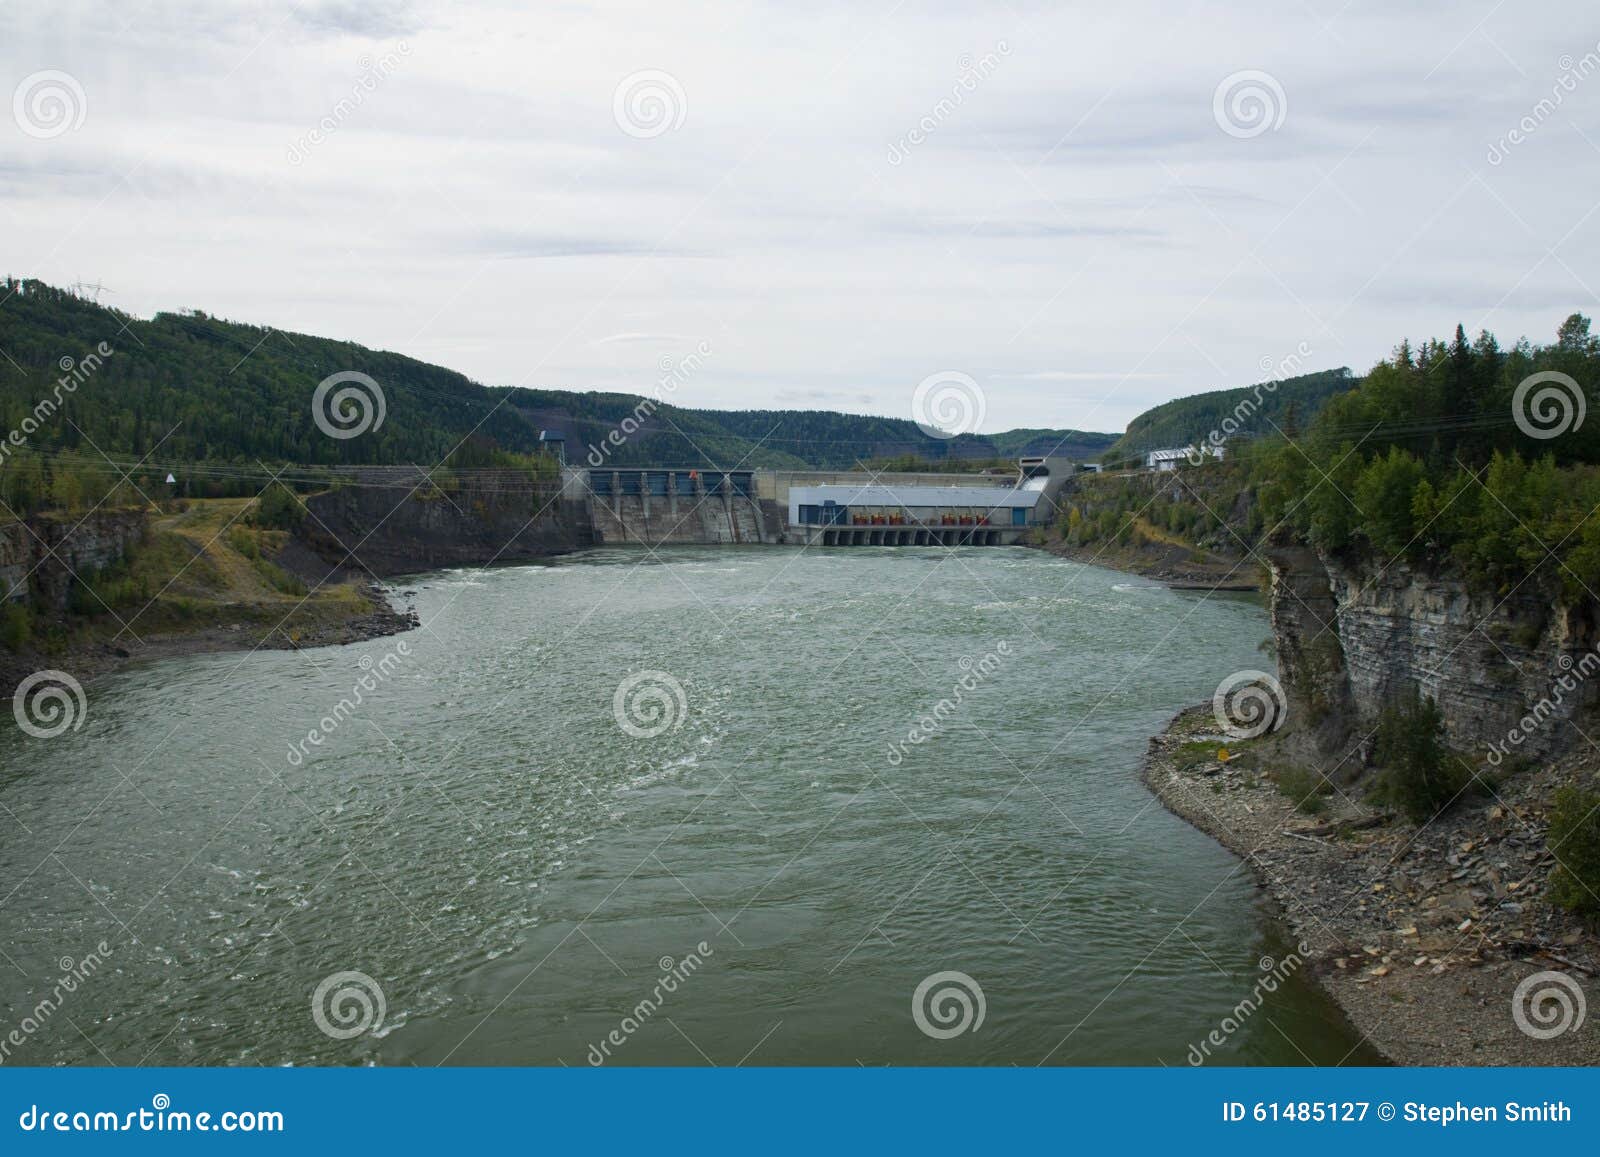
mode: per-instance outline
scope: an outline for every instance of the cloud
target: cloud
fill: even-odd
[[[314,4],[296,4],[292,9],[295,20],[303,27],[317,33],[354,36],[375,39],[398,37],[418,32],[425,26],[409,0],[324,0]]]
[[[143,315],[180,306],[430,357],[483,381],[556,387],[649,386],[652,348],[710,333],[718,355],[675,395],[684,405],[848,407],[904,415],[914,383],[945,368],[972,374],[988,391],[988,427],[1116,428],[1155,401],[1225,385],[1216,367],[1249,367],[1306,339],[1324,365],[1368,366],[1397,342],[1483,322],[1505,339],[1551,333],[1563,315],[1592,301],[1572,272],[1600,267],[1600,217],[1587,217],[1600,162],[1582,138],[1600,139],[1600,103],[1574,97],[1531,139],[1490,169],[1485,151],[1552,89],[1560,56],[1592,50],[1587,5],[1553,0],[1535,18],[1501,9],[1468,39],[1440,34],[1440,6],[1179,7],[1139,0],[1087,14],[1054,6],[932,6],[914,21],[875,22],[763,2],[737,18],[631,0],[605,5],[313,0],[275,14],[241,0],[196,6],[145,0],[135,21],[112,0],[64,0],[61,9],[0,5],[0,75],[66,70],[88,98],[82,128],[46,141],[25,135],[0,113],[0,209],[10,273],[115,286],[117,306]],[[1228,134],[1214,119],[1213,94],[1225,77],[1252,68],[1274,76],[1288,100],[1281,127],[1248,140]],[[645,69],[671,73],[686,97],[682,124],[646,140],[618,126],[613,97],[624,78]],[[961,60],[1004,40],[1012,50],[893,165],[885,152],[953,91]],[[363,65],[406,39],[403,63],[354,103]],[[335,129],[294,164],[286,154],[344,100]]]

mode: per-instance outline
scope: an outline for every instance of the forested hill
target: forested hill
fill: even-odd
[[[1249,401],[1251,418],[1246,425],[1259,434],[1272,434],[1274,425],[1282,427],[1286,421],[1300,426],[1312,419],[1329,398],[1358,384],[1346,367],[1249,386],[1212,391],[1175,399],[1157,406],[1132,419],[1123,436],[1105,454],[1107,462],[1136,455],[1152,449],[1181,447],[1204,440],[1211,431],[1219,429],[1241,404]]]
[[[222,320],[198,312],[164,313],[142,320],[36,281],[0,283],[0,419],[6,431],[18,429],[44,398],[60,397],[59,412],[31,426],[26,450],[143,455],[159,444],[159,460],[365,464],[438,463],[466,438],[453,463],[486,462],[496,452],[536,452],[542,428],[565,435],[569,460],[580,461],[629,417],[640,422],[622,446],[611,446],[605,460],[620,465],[694,465],[843,468],[889,456],[978,460],[1046,449],[1082,458],[1097,455],[1116,435],[1030,429],[946,440],[927,436],[912,421],[820,411],[713,411],[653,402],[641,410],[639,395],[485,387],[452,370],[346,342]],[[342,371],[360,371],[380,383],[385,409],[383,424],[355,438],[329,438],[313,420],[312,398],[319,381]],[[57,388],[69,364],[79,364],[71,390]],[[113,351],[96,365],[91,355],[103,341]],[[641,394],[657,390],[654,382],[640,382]]]

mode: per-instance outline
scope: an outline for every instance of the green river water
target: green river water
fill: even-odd
[[[1240,860],[1160,807],[1136,778],[1146,741],[1178,707],[1207,698],[1224,675],[1265,664],[1266,614],[1252,597],[1177,592],[1024,549],[811,550],[683,548],[655,553],[602,549],[539,566],[433,573],[398,585],[426,625],[402,637],[328,649],[207,655],[133,666],[90,683],[81,728],[46,740],[0,730],[0,1033],[31,1023],[4,1063],[229,1064],[1186,1064],[1190,1047],[1218,1027],[1286,949]],[[1212,1050],[1216,1063],[1370,1063],[1374,1058],[1318,989],[1292,978]],[[37,1004],[90,955],[100,963],[41,1018]],[[917,987],[940,972],[965,974],[927,987],[938,1008],[913,1011]],[[937,729],[906,738],[945,699]]]

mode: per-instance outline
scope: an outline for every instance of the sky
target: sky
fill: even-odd
[[[1268,3],[696,3],[543,4],[312,0],[291,4],[0,2],[0,220],[0,274],[105,285],[100,301],[141,316],[181,308],[388,349],[455,368],[486,384],[645,393],[688,357],[670,400],[691,407],[829,409],[919,418],[929,381],[970,381],[968,427],[1120,430],[1135,414],[1171,397],[1343,365],[1361,373],[1401,340],[1447,335],[1456,324],[1544,341],[1569,312],[1600,312],[1600,11],[1590,2],[1291,0]]]

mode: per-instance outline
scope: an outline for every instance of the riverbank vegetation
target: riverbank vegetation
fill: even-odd
[[[1365,549],[1386,560],[1402,560],[1429,568],[1453,567],[1474,586],[1502,593],[1547,565],[1559,569],[1566,595],[1573,599],[1600,586],[1600,522],[1588,517],[1600,504],[1600,421],[1584,421],[1589,395],[1600,381],[1600,341],[1591,335],[1589,319],[1575,314],[1560,326],[1555,343],[1535,346],[1524,339],[1505,349],[1487,332],[1471,341],[1459,326],[1452,340],[1402,346],[1368,373],[1357,388],[1330,399],[1304,433],[1263,443],[1247,459],[1267,523],[1282,522],[1323,550]]]
[[[0,649],[54,656],[97,643],[128,649],[149,636],[250,627],[276,629],[290,642],[380,609],[360,582],[341,580],[312,587],[302,575],[275,561],[289,541],[289,531],[275,526],[280,511],[299,501],[284,491],[288,498],[266,508],[252,499],[185,500],[163,515],[128,509],[106,510],[90,518],[144,518],[145,530],[116,560],[102,567],[82,567],[69,576],[64,601],[58,605],[36,598],[8,601],[0,611]]]

